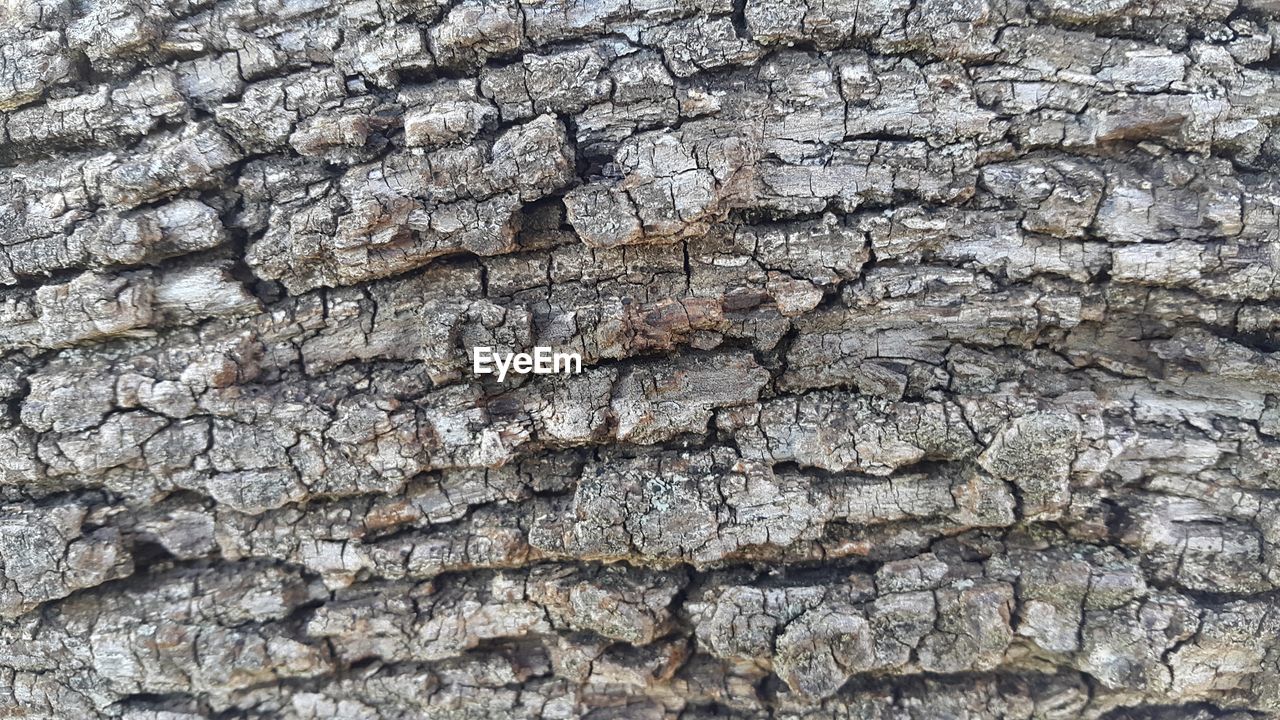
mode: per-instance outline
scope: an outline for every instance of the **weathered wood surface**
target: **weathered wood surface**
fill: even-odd
[[[204,718],[1115,718],[1240,720],[1280,715],[1280,154],[1280,4],[1271,0],[466,0],[19,0],[0,7],[0,718]],[[479,344],[517,351],[540,345],[582,353],[584,373],[481,382],[469,374],[467,350]]]

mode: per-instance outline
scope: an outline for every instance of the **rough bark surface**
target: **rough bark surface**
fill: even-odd
[[[1150,720],[1280,717],[1280,130],[1280,5],[1274,0],[159,0],[19,0],[0,7],[0,718],[332,718],[1139,718]],[[581,375],[473,378],[470,347],[548,346],[582,353]]]

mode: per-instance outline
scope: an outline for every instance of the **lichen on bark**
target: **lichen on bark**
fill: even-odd
[[[525,718],[970,718],[1199,720],[1280,717],[1280,4],[1272,0],[379,0],[27,0],[0,8],[0,716],[58,720]],[[582,356],[581,374],[473,376],[469,351],[482,346],[508,354],[545,346]]]

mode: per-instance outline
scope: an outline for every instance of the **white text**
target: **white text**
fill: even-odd
[[[483,346],[472,347],[473,372],[476,376],[496,373],[498,382],[503,382],[509,370],[521,374],[575,374],[581,372],[582,364],[580,353],[572,352],[555,352],[548,346],[535,346],[532,353],[497,352],[493,347]]]

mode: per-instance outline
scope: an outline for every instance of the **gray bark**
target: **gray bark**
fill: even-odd
[[[1141,718],[1149,720],[1280,717],[1280,135],[1280,5],[1273,0],[505,0],[18,0],[0,8],[0,718],[191,720],[198,718]],[[579,375],[474,378],[467,354],[475,346],[577,350],[586,365]]]

